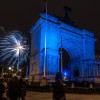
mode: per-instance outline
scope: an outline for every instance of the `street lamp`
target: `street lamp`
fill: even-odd
[[[61,57],[60,62],[60,71],[62,74],[63,70],[63,55],[62,42],[62,34],[60,38],[60,43],[58,45],[60,45],[59,52],[60,54],[60,59]],[[58,46],[58,47],[59,47],[59,46]]]
[[[46,30],[45,34],[44,47],[44,64],[43,73],[44,71],[43,76],[46,77],[46,55],[47,57],[46,50],[46,45],[47,47],[46,40],[47,28],[47,1],[45,1],[46,5]]]
[[[61,52],[60,50],[61,56],[61,74],[63,70],[63,60],[62,49],[62,35],[61,37]]]
[[[12,76],[13,74],[14,69],[11,67],[7,68],[9,69],[9,74],[10,72]]]
[[[21,74],[22,70],[20,68],[19,71],[20,72],[19,74],[21,77]]]
[[[9,71],[10,70],[13,68],[9,67]]]

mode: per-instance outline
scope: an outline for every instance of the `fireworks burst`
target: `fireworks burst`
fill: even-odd
[[[10,34],[5,37],[1,39],[0,40],[0,61],[5,63],[5,61],[8,65],[12,66],[16,66],[17,68],[18,70],[18,68],[22,63],[23,65],[23,62],[27,61],[27,59],[29,52],[29,46],[27,42],[27,39],[23,36],[21,32],[17,31],[13,31],[15,32],[10,32]]]

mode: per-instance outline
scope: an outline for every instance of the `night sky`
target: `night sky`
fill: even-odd
[[[69,6],[72,10],[69,14],[70,18],[74,21],[79,28],[87,29],[87,30],[91,31],[95,34],[96,42],[96,49],[100,49],[99,45],[100,43],[100,0],[47,0],[48,4],[48,13],[61,17],[65,16],[64,15],[64,11],[63,7],[65,6]],[[0,26],[2,26],[6,29],[4,30],[18,30],[28,34],[29,29],[34,25],[37,20],[38,20],[40,11],[44,9],[45,7],[45,2],[44,4],[43,0],[0,0]]]

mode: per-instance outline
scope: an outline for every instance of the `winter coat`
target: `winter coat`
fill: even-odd
[[[60,80],[58,80],[58,81],[54,83],[52,87],[53,95],[53,100],[66,100],[65,89],[66,91],[66,85]]]

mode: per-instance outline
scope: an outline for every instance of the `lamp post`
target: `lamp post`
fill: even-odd
[[[21,75],[22,70],[20,69],[19,69],[19,73],[20,77]]]
[[[9,70],[9,74],[10,72],[12,76],[13,74],[13,70],[14,72],[13,66],[8,68]]]
[[[9,72],[9,74],[8,72],[9,77],[11,77],[11,72],[12,68],[10,67],[8,68]]]
[[[62,34],[60,38],[60,43],[58,45],[60,45],[60,47],[58,46],[60,51],[60,71],[62,74],[63,68],[63,57],[62,44]]]
[[[46,5],[46,29],[45,34],[44,47],[44,64],[43,73],[44,71],[43,76],[46,77],[46,40],[47,28],[47,0],[45,1]]]
[[[62,49],[62,35],[61,37],[61,51],[60,49],[61,57],[61,70],[60,70],[62,74],[63,68],[63,60]]]

